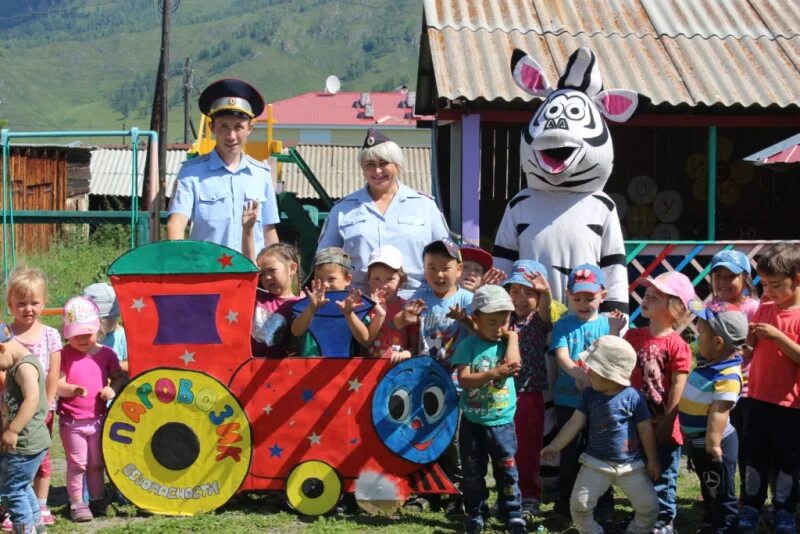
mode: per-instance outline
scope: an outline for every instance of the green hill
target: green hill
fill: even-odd
[[[422,3],[418,0],[181,0],[171,0],[174,7],[170,56],[169,102],[170,106],[169,141],[183,140],[182,81],[184,59],[190,56],[194,70],[192,117],[197,122],[196,96],[208,82],[221,77],[240,77],[254,83],[270,102],[312,90],[322,90],[326,76],[336,74],[342,81],[342,91],[390,90],[402,84],[415,85]],[[9,0],[0,15],[0,117],[14,130],[60,130],[119,129],[133,126],[148,127],[160,47],[161,14],[158,0]]]

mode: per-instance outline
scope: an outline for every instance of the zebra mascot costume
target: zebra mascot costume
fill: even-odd
[[[555,90],[550,87],[544,71],[539,64],[521,50],[515,50],[512,56],[511,69],[516,84],[529,94],[545,99],[524,131],[520,146],[521,169],[528,186],[511,199],[505,210],[494,244],[494,265],[509,273],[512,263],[518,259],[535,259],[548,267],[553,298],[565,302],[567,280],[571,267],[583,263],[594,263],[603,268],[608,284],[608,295],[601,309],[605,311],[616,309],[628,314],[628,286],[623,239],[615,204],[602,190],[611,172],[613,164],[613,149],[608,127],[603,117],[616,122],[628,121],[643,97],[630,90],[603,90],[600,74],[594,53],[584,47],[572,54]]]

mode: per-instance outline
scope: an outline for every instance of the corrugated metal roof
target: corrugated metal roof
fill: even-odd
[[[302,144],[295,147],[314,173],[325,189],[332,198],[341,198],[361,188],[365,182],[358,162],[358,153],[361,147],[353,146],[319,145]],[[403,147],[406,163],[399,176],[400,181],[412,188],[430,194],[431,186],[431,152],[429,147]],[[319,198],[298,167],[293,164],[283,164],[284,191],[296,191],[298,198]]]
[[[90,194],[97,195],[131,196],[132,150],[129,148],[98,148],[92,152],[90,167],[91,177]],[[171,195],[173,184],[182,163],[186,158],[187,150],[171,150],[166,150],[166,173],[167,185],[166,192],[168,197]],[[138,150],[138,195],[141,196],[146,156],[146,150]]]
[[[746,0],[575,0],[568,2],[551,0],[425,0],[426,37],[429,45],[438,96],[451,100],[460,98],[495,100],[532,99],[516,87],[508,69],[513,48],[524,49],[543,66],[554,85],[570,54],[579,46],[587,46],[597,53],[605,87],[630,88],[648,96],[655,105],[800,106],[800,1],[788,0],[750,2]],[[421,86],[419,94],[431,94]],[[420,76],[420,84],[431,78]]]

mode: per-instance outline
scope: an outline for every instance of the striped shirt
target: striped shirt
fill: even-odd
[[[686,386],[679,404],[679,419],[681,428],[687,439],[691,440],[693,445],[702,445],[705,439],[708,417],[712,404],[716,401],[728,401],[736,403],[740,395],[742,386],[742,378],[741,371],[742,357],[737,354],[730,358],[696,367],[689,375]],[[723,438],[733,431],[730,421],[723,432]]]

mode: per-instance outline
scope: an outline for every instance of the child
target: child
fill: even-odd
[[[43,272],[38,269],[20,268],[13,271],[8,278],[7,303],[13,317],[13,322],[9,325],[14,338],[30,353],[37,357],[45,374],[46,392],[48,409],[45,421],[49,434],[52,435],[53,417],[60,365],[58,354],[62,347],[61,339],[57,330],[41,323],[40,318],[47,299],[47,281]],[[34,488],[40,508],[43,524],[48,525],[54,524],[54,517],[47,506],[50,483],[51,467],[49,448],[39,467],[34,480]],[[12,531],[11,521],[8,517],[2,524],[3,530]]]
[[[402,252],[392,245],[384,245],[373,250],[369,258],[367,277],[371,299],[377,304],[369,313],[369,333],[365,347],[364,356],[379,358],[396,353],[392,359],[396,364],[411,356],[410,350],[415,350],[418,342],[418,326],[414,325],[400,329],[394,322],[394,317],[404,309],[406,301],[398,296],[398,289],[404,286],[407,277],[402,267]],[[358,320],[355,324],[363,324]]]
[[[747,343],[754,347],[749,373],[748,394],[753,403],[745,434],[746,491],[738,520],[739,533],[753,532],[758,523],[761,510],[765,501],[771,472],[777,472],[773,503],[776,509],[774,520],[774,532],[784,534],[796,532],[794,513],[798,503],[798,473],[800,469],[800,246],[780,243],[765,251],[757,262],[757,271],[761,279],[765,299],[753,317]]]
[[[632,385],[643,393],[653,417],[658,445],[658,453],[662,472],[655,486],[658,496],[660,509],[656,529],[657,534],[671,534],[677,510],[677,481],[683,440],[677,417],[678,407],[692,362],[691,349],[675,329],[687,319],[687,305],[695,296],[694,288],[686,276],[677,272],[666,272],[653,279],[648,278],[639,282],[647,287],[641,306],[642,316],[650,321],[649,326],[629,330],[624,337],[633,347],[637,355],[637,362],[631,378]]]
[[[460,247],[463,263],[463,268],[462,273],[459,279],[459,286],[464,289],[473,292],[483,285],[488,284],[497,284],[502,282],[506,278],[505,273],[501,270],[493,267],[493,256],[483,249],[477,246],[469,244],[464,244]]]
[[[46,528],[42,522],[42,514],[32,485],[36,472],[52,444],[45,420],[48,410],[45,373],[37,357],[29,353],[28,349],[11,337],[12,333],[6,324],[0,322],[0,370],[6,373],[1,411],[3,432],[0,444],[0,495],[9,512],[13,531],[21,533],[44,532]]]
[[[301,279],[299,253],[295,246],[285,243],[275,243],[259,252],[256,261],[260,271],[259,281],[257,289],[251,341],[252,352],[255,357],[282,358],[288,355],[291,338],[289,325],[292,319],[292,305],[301,298],[295,294],[294,287],[299,287],[299,280]]]
[[[595,340],[611,332],[611,324],[608,317],[599,314],[599,308],[607,293],[604,273],[598,266],[590,264],[582,264],[574,267],[568,278],[567,290],[569,313],[554,324],[551,347],[558,367],[553,396],[556,409],[557,427],[562,428],[572,416],[581,399],[581,392],[590,385],[588,376],[579,355],[589,348]],[[578,473],[581,439],[573,439],[562,447],[557,499],[554,511],[565,517],[569,516],[569,505],[573,487]],[[610,493],[608,499],[604,499],[601,508],[611,514]]]
[[[105,514],[105,502],[103,498],[103,464],[101,446],[101,437],[103,421],[107,411],[107,402],[113,398],[125,379],[117,358],[111,349],[97,343],[97,336],[100,326],[99,310],[92,301],[84,297],[73,297],[64,306],[64,335],[68,344],[61,350],[61,370],[58,388],[58,407],[61,440],[65,451],[67,466],[66,484],[71,507],[70,514],[73,521],[78,522],[92,521],[94,515]],[[83,483],[85,473],[91,501],[88,507],[83,501]]]
[[[521,512],[521,496],[518,485],[518,473],[515,461],[517,445],[514,422],[516,403],[514,381],[509,379],[520,371],[520,357],[517,333],[508,329],[509,313],[515,309],[507,292],[497,285],[484,285],[476,291],[472,303],[476,335],[465,338],[458,346],[452,358],[452,364],[456,367],[459,383],[463,389],[459,402],[463,414],[460,425],[459,447],[464,469],[464,476],[461,490],[465,501],[467,517],[465,530],[468,534],[481,532],[487,507],[488,492],[486,486],[487,460],[492,462],[498,493],[498,512],[507,525],[508,531],[514,533],[526,533],[526,524]]]
[[[630,376],[636,361],[636,353],[628,343],[618,336],[601,336],[584,355],[590,386],[583,390],[575,412],[553,441],[541,451],[543,458],[552,457],[575,439],[588,422],[586,451],[581,457],[581,467],[571,495],[570,507],[572,519],[579,532],[595,534],[604,532],[594,519],[593,511],[600,497],[606,493],[612,484],[619,486],[631,502],[635,515],[625,532],[647,534],[652,533],[658,513],[658,502],[651,480],[657,478],[659,471],[655,439],[646,402],[639,391],[631,387]],[[646,457],[646,465],[642,456],[643,449]]]
[[[395,318],[395,324],[401,329],[415,324],[419,325],[419,349],[416,353],[430,356],[447,366],[451,366],[450,359],[458,342],[467,335],[467,331],[456,318],[468,313],[472,301],[473,293],[457,286],[458,281],[463,269],[462,258],[458,247],[451,240],[445,239],[431,242],[423,248],[423,262],[424,274],[427,284],[416,290],[404,309]],[[439,460],[441,466],[450,480],[459,488],[461,479],[461,467],[458,452],[458,436]],[[444,513],[449,516],[459,515],[463,510],[459,499],[449,499]],[[416,506],[423,509],[428,505],[424,499],[416,499]]]
[[[327,247],[318,251],[313,260],[311,272],[311,279],[306,285],[309,289],[307,293],[310,304],[292,321],[291,328],[292,335],[300,339],[300,346],[297,354],[302,357],[317,356],[324,356],[319,345],[308,330],[316,312],[329,301],[325,296],[327,291],[344,291],[348,289],[352,279],[352,263],[348,254],[342,249],[338,247]],[[357,303],[360,297],[359,293],[353,292],[343,301],[337,303],[342,311],[349,324],[351,312],[357,307]],[[351,343],[350,356],[356,356],[361,349],[358,342]]]
[[[463,269],[462,258],[458,247],[451,240],[437,240],[426,245],[423,250],[423,267],[427,284],[416,291],[403,309],[395,318],[395,323],[400,329],[415,324],[420,324],[419,354],[425,354],[443,362],[448,362],[458,341],[466,335],[466,330],[454,317],[454,311],[464,312],[468,309],[472,299],[472,293],[457,285]]]
[[[128,374],[128,363],[127,344],[125,330],[119,323],[120,310],[118,302],[113,287],[106,283],[96,283],[88,286],[83,290],[83,295],[93,301],[98,308],[102,337],[98,339],[99,343],[112,349],[115,353],[119,361],[121,369]]]
[[[542,488],[540,478],[540,454],[544,432],[544,405],[543,392],[548,389],[548,373],[546,359],[548,347],[548,337],[552,327],[550,310],[552,301],[545,266],[532,260],[518,260],[512,266],[511,275],[504,283],[514,307],[510,320],[510,330],[517,332],[522,365],[519,374],[514,378],[517,408],[514,421],[518,446],[516,460],[519,472],[519,484],[522,496],[522,515],[536,516],[540,513],[539,507],[542,499]]]
[[[737,306],[750,321],[760,305],[751,277],[751,265],[747,256],[741,252],[734,250],[723,250],[713,256],[710,265],[711,271],[712,303],[727,303]],[[740,438],[744,437],[746,423],[750,409],[750,404],[747,391],[747,382],[750,360],[747,352],[748,358],[742,361],[742,387],[741,396],[730,414],[731,422]],[[743,439],[739,440],[739,470],[741,489],[741,494],[745,494],[745,472]]]
[[[739,439],[736,430],[731,424],[730,413],[738,398],[742,387],[741,367],[742,359],[738,352],[743,348],[748,331],[747,317],[735,306],[727,303],[711,303],[707,308],[698,298],[689,303],[689,310],[698,316],[698,350],[703,356],[703,364],[696,367],[690,374],[679,405],[679,419],[682,430],[689,445],[688,452],[700,481],[704,508],[702,532],[725,534],[735,532],[738,504],[735,488],[735,478]]]

